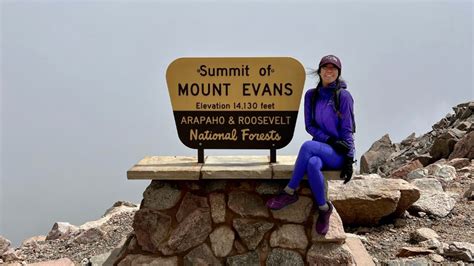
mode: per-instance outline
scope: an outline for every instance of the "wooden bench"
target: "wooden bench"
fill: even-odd
[[[206,156],[204,165],[197,163],[197,158],[193,156],[148,156],[144,158],[127,171],[127,178],[131,180],[141,179],[150,180],[189,180],[212,179],[290,179],[293,170],[296,156],[292,156],[278,155],[276,163],[269,163],[269,156],[259,155],[257,156]],[[327,180],[339,180],[340,171],[322,171]]]

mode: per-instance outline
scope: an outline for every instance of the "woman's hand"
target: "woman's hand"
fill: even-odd
[[[344,179],[344,184],[348,183],[351,179],[353,174],[353,165],[354,161],[353,157],[346,157],[341,172],[340,178],[343,179]]]

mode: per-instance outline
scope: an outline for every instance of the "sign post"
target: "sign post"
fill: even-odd
[[[305,72],[303,67],[297,60],[287,57],[258,57],[256,58],[179,58],[172,62],[167,69],[166,78],[179,138],[183,144],[198,151],[198,163],[204,163],[204,149],[270,149],[270,162],[276,162],[276,150],[284,147],[292,140],[305,79]]]

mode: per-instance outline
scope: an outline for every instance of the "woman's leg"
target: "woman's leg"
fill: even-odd
[[[316,141],[306,141],[301,147],[297,158],[292,176],[288,185],[289,189],[296,189],[304,176],[304,175],[308,173],[308,167],[311,157],[316,156],[320,158],[322,162],[321,167],[319,170],[320,173],[323,167],[327,169],[337,169],[341,167],[344,161],[344,157],[335,152],[331,146],[325,143],[320,142]]]

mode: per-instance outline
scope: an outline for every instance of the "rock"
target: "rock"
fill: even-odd
[[[133,209],[138,210],[138,205],[135,204],[127,201],[118,201],[114,203],[111,208],[107,209],[103,216],[107,216],[113,214],[122,209],[130,208]]]
[[[306,235],[304,226],[300,225],[292,224],[284,224],[279,228],[273,231],[270,237],[270,247],[278,247],[294,249],[306,249],[308,244],[308,240]]]
[[[403,140],[402,140],[400,144],[406,146],[411,145],[413,141],[417,140],[416,139],[415,135],[416,136],[415,132],[412,133],[407,137]]]
[[[420,257],[416,258],[400,259],[397,259],[389,260],[384,263],[383,264],[383,265],[392,266],[421,266],[430,265],[429,261],[426,258]]]
[[[78,231],[78,227],[70,224],[66,222],[56,222],[53,226],[51,230],[48,234],[46,238],[46,240],[50,240],[61,239],[67,238],[73,234]]]
[[[160,246],[160,251],[165,255],[169,255],[179,253],[187,250],[200,244],[204,242],[212,230],[211,223],[212,225],[209,209],[205,208],[199,208],[190,214],[180,223],[178,225],[171,233],[169,238],[164,245]]]
[[[411,239],[418,243],[419,242],[428,240],[432,239],[436,239],[439,238],[439,235],[433,230],[429,228],[419,228],[410,234]]]
[[[423,178],[419,179],[412,180],[412,183],[421,189],[421,194],[420,199],[414,203],[409,209],[410,211],[415,212],[423,212],[434,215],[440,217],[444,217],[448,215],[455,206],[456,200],[451,197],[448,193],[444,193],[441,184],[437,180],[429,178]]]
[[[433,178],[420,178],[422,179],[417,179],[412,181],[411,184],[415,185],[416,186],[421,190],[419,191],[434,192],[444,192],[443,188],[440,182],[437,180]]]
[[[434,175],[436,171],[437,173],[441,168],[442,167],[440,163],[432,163],[434,164],[430,164],[424,168],[428,170],[428,175]]]
[[[469,189],[465,191],[464,196],[466,198],[469,200],[474,200],[474,183],[471,183]]]
[[[361,265],[368,266],[375,265],[372,258],[367,251],[359,236],[353,237],[349,235],[351,234],[347,234],[348,236],[345,242],[347,246],[350,250],[353,257],[356,265]]]
[[[205,193],[209,193],[212,192],[225,190],[225,189],[227,185],[227,181],[225,180],[207,180],[206,184],[205,182],[205,187],[204,189]],[[201,179],[200,181],[202,181]]]
[[[38,242],[42,242],[46,241],[46,236],[42,235],[38,236],[34,236],[27,239],[22,242],[21,247],[29,245],[38,245]],[[0,254],[2,254],[1,252],[1,248],[0,249]],[[1,243],[1,239],[0,240]],[[1,238],[1,235],[0,237]],[[1,246],[1,244],[0,245]]]
[[[421,198],[408,209],[413,212],[422,212],[434,215],[438,217],[444,217],[448,215],[455,206],[456,200],[452,198],[449,194],[444,192],[436,193],[422,192]]]
[[[472,131],[468,133],[464,135],[465,136],[458,141],[454,146],[453,152],[450,154],[449,159],[460,158],[464,158],[473,159],[474,157],[474,131]]]
[[[285,221],[289,222],[298,223],[302,223],[306,222],[311,212],[313,204],[313,201],[310,197],[300,196],[298,201],[279,210],[271,210],[274,218]]]
[[[271,180],[273,181],[264,181],[259,184],[256,188],[256,192],[262,195],[273,195],[277,194],[282,190],[284,186],[279,183],[275,182],[275,180]]]
[[[263,201],[258,195],[240,191],[234,191],[229,194],[228,206],[231,210],[240,215],[246,217],[246,216],[269,217],[268,210]]]
[[[441,255],[435,254],[429,254],[429,256],[428,257],[433,261],[437,263],[440,263],[445,261],[443,257]]]
[[[199,265],[211,265],[215,266],[222,265],[222,264],[213,254],[209,247],[204,243],[190,251],[186,256],[184,256],[184,266]]]
[[[444,251],[444,255],[458,259],[459,259],[466,262],[474,262],[474,244],[466,242],[454,242],[450,244],[449,243],[449,248],[445,250]]]
[[[112,265],[114,264],[114,263],[119,257],[114,254],[115,253],[111,251],[106,253],[94,256],[89,259],[89,265],[92,266]]]
[[[317,243],[312,245],[308,251],[306,256],[306,260],[309,265],[354,265],[355,261],[349,249],[346,245],[342,245],[334,243]]]
[[[200,197],[188,192],[185,195],[176,214],[176,218],[178,222],[181,222],[184,218],[195,210],[199,208],[209,208],[209,205],[206,197]]]
[[[399,178],[406,179],[408,174],[409,173],[415,170],[423,167],[423,166],[420,161],[416,160],[407,163],[401,167],[397,169],[391,173],[390,178]]]
[[[93,243],[106,239],[107,235],[107,233],[101,229],[99,228],[90,228],[90,229],[82,231],[82,232],[73,238],[73,241],[80,244],[84,244]]]
[[[243,265],[248,266],[260,266],[260,258],[258,253],[254,251],[243,254],[229,257],[228,257],[226,261],[226,265],[229,266],[239,266]]]
[[[169,233],[171,226],[171,217],[157,210],[149,209],[144,209],[142,208],[135,213],[133,225],[134,230],[138,244],[142,247],[143,250],[148,251],[154,253],[158,250],[160,244],[165,240]]]
[[[425,255],[434,253],[434,251],[425,248],[419,247],[403,247],[399,252],[397,255],[399,257],[407,257],[419,255]]]
[[[415,179],[422,178],[426,177],[428,174],[428,170],[423,168],[418,169],[414,170],[407,174],[406,180],[411,180]]]
[[[470,165],[470,159],[466,158],[453,158],[455,159],[451,159],[448,163],[448,165],[452,166],[457,170]]]
[[[385,163],[391,154],[394,151],[392,147],[392,143],[388,134],[387,134],[377,141],[373,143],[369,150],[363,154],[361,158],[361,162],[360,173],[364,174],[365,173],[377,173],[378,167]]]
[[[279,248],[273,248],[269,256],[267,257],[266,264],[268,266],[303,266],[304,262],[301,256],[298,252],[288,250]]]
[[[21,250],[14,250],[13,248],[9,248],[6,252],[3,253],[2,258],[5,262],[15,262],[22,261],[24,258],[21,256],[20,251]]]
[[[226,207],[225,196],[223,193],[213,193],[209,194],[209,199],[211,210],[211,214],[213,222],[217,224],[225,222],[226,211]]]
[[[311,232],[312,242],[327,242],[344,243],[346,236],[341,218],[340,217],[335,207],[331,215],[329,220],[330,224],[329,229],[326,235],[320,235],[316,232],[315,228],[317,219],[320,213],[316,210],[313,221],[313,224],[311,228]]]
[[[172,257],[159,257],[149,256],[137,254],[128,254],[123,260],[118,263],[118,266],[146,265],[157,266],[175,266],[179,265],[178,263],[178,259],[176,256]]]
[[[430,153],[430,154],[433,158],[433,160],[437,160],[441,158],[446,158],[450,155],[453,150],[457,140],[456,134],[452,130],[448,130],[437,138],[435,140],[431,148]],[[457,157],[452,157],[455,158]]]
[[[265,233],[268,232],[275,224],[259,220],[244,218],[233,219],[233,226],[242,240],[246,245],[249,250],[255,250],[258,245],[262,239]]]
[[[410,205],[420,197],[420,192],[417,187],[401,179],[376,178],[374,179],[354,180],[344,185],[340,182],[336,181],[329,181],[329,198],[333,203],[343,222],[348,225],[376,225],[383,217],[390,216],[401,216]]]
[[[210,235],[210,240],[212,249],[216,257],[224,257],[228,255],[231,251],[234,243],[235,236],[234,231],[228,226],[226,224],[215,229]]]
[[[352,180],[357,180],[374,179],[381,178],[380,175],[376,174],[355,174],[352,178]]]
[[[436,250],[436,251],[441,253],[443,250],[443,246],[441,242],[436,238],[432,238],[427,240],[419,242],[418,244],[422,247],[427,248],[432,250]]]
[[[456,170],[453,166],[447,165],[442,165],[440,169],[439,169],[433,173],[434,176],[442,178],[443,180],[450,181],[455,179],[456,177]]]
[[[33,266],[73,266],[75,265],[73,261],[68,258],[61,258],[61,259],[45,261],[41,262],[28,264],[28,265]]]
[[[2,236],[0,236],[0,257],[10,248],[11,242],[7,239]]]
[[[243,244],[239,241],[237,240],[234,241],[234,246],[238,254],[241,254],[247,251]]]
[[[181,197],[181,192],[176,186],[169,182],[161,181],[157,180],[153,180],[143,193],[143,208],[153,209],[158,210],[164,210],[169,209],[175,206],[179,201]]]

